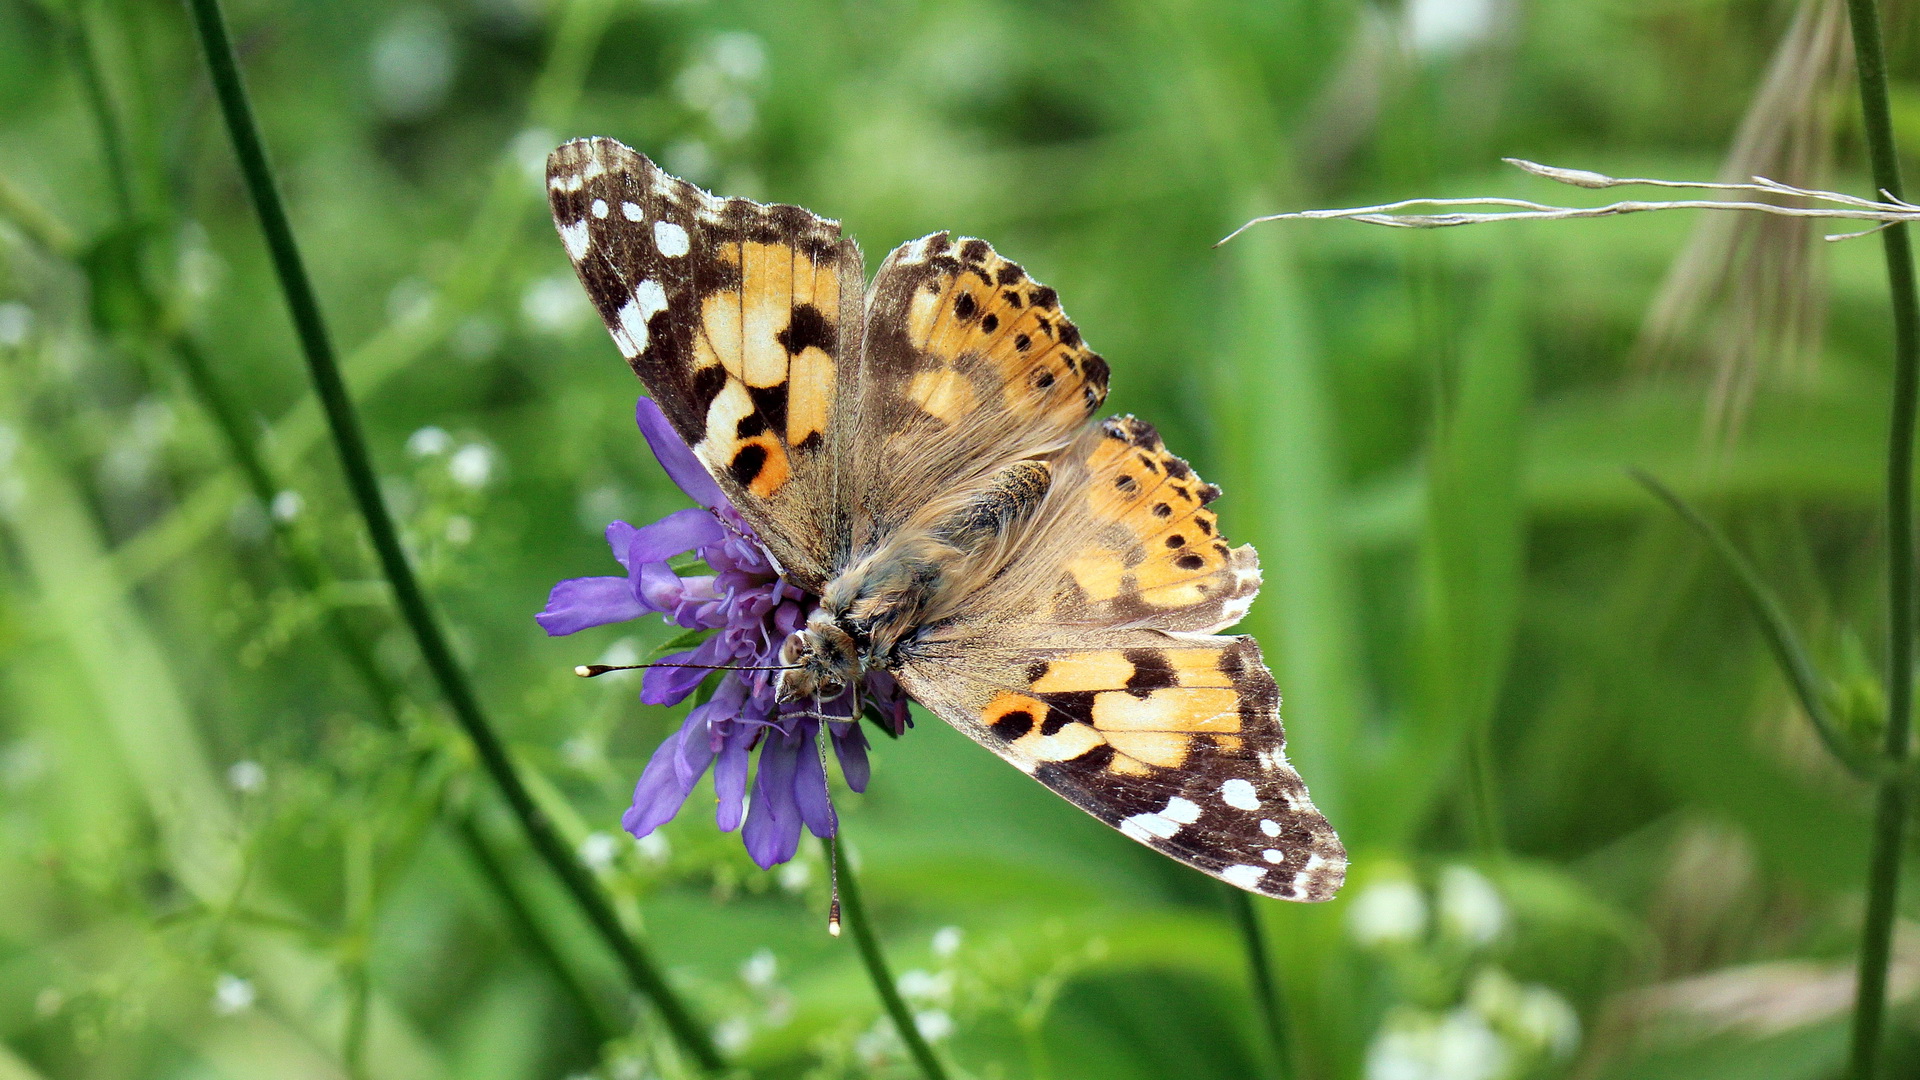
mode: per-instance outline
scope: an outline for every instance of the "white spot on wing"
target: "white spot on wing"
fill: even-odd
[[[1284,853],[1276,849],[1267,849],[1262,852],[1263,857],[1267,862],[1276,864],[1284,861],[1285,857]]]
[[[1157,813],[1148,812],[1133,815],[1120,822],[1119,829],[1123,834],[1142,842],[1148,842],[1153,839],[1167,839],[1179,831],[1180,824]]]
[[[676,257],[686,254],[690,248],[690,242],[686,230],[676,223],[663,220],[655,222],[653,229],[656,246],[663,256]]]
[[[1220,792],[1223,801],[1228,805],[1240,810],[1253,811],[1260,808],[1261,803],[1252,784],[1245,779],[1234,778],[1226,781],[1221,785]]]
[[[1166,807],[1159,814],[1181,824],[1191,824],[1200,818],[1202,811],[1198,805],[1182,797],[1174,796],[1169,799]]]
[[[1266,868],[1245,864],[1239,864],[1227,867],[1220,871],[1219,876],[1230,884],[1243,889],[1255,889],[1267,872]]]
[[[587,222],[583,219],[572,224],[558,227],[568,254],[576,262],[583,258],[589,247],[589,231]]]
[[[608,205],[604,199],[595,199],[591,205],[591,213],[597,219],[604,219],[608,216],[609,210]]]
[[[551,177],[549,181],[550,188],[555,191],[566,192],[579,191],[584,184],[584,179],[578,174],[564,174]]]
[[[1280,834],[1281,828],[1275,821],[1268,819],[1263,819],[1260,823],[1260,827],[1264,835],[1271,837],[1276,837]]]
[[[618,313],[618,328],[611,331],[616,344],[626,359],[634,359],[644,352],[649,342],[648,324],[652,316],[667,307],[664,291],[657,281],[646,279],[636,288],[634,297],[621,307]]]
[[[636,222],[644,219],[644,210],[637,204],[626,200],[621,207],[623,215],[629,220]]]

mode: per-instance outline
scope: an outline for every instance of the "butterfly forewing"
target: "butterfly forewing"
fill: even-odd
[[[845,504],[835,487],[852,425],[845,422],[859,357],[863,270],[857,245],[841,237],[839,225],[796,207],[717,198],[662,171],[647,158],[610,139],[585,139],[565,144],[549,157],[548,188],[554,220],[579,274],[621,352],[678,431],[799,584],[816,589],[845,552]]]

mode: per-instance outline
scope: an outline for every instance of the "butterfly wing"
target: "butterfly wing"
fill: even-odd
[[[852,433],[850,416],[863,314],[863,267],[857,244],[840,236],[840,225],[797,207],[718,198],[664,172],[644,156],[611,139],[581,139],[560,146],[548,159],[548,192],[554,220],[576,270],[620,350],[669,420],[796,582],[815,591],[845,555],[849,513],[839,485]]]
[[[1000,256],[984,240],[952,237],[943,231],[900,246],[882,264],[868,293],[856,443],[857,500],[874,536],[886,535],[933,499],[976,484],[1014,461],[1054,453],[1071,442],[1107,395],[1108,368],[1061,310],[1054,290],[1030,278],[1021,266]]]
[[[1219,493],[1166,450],[1151,427],[1125,416],[1094,426],[1054,461],[1052,488],[1007,566],[969,598],[955,617],[921,633],[897,674],[904,688],[936,714],[1089,813],[1143,844],[1239,887],[1286,900],[1330,899],[1344,879],[1345,850],[1286,758],[1278,689],[1253,638],[1206,633],[1238,620],[1259,588],[1258,560],[1250,547],[1230,548],[1204,504]]]

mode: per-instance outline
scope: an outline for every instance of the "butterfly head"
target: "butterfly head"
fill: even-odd
[[[781,674],[777,690],[777,699],[783,702],[828,700],[839,697],[863,673],[859,645],[853,635],[825,608],[815,610],[806,623],[787,639],[781,650],[781,664],[794,666]]]

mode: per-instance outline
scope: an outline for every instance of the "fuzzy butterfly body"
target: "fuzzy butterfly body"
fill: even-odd
[[[1217,634],[1244,615],[1261,583],[1255,552],[1222,539],[1209,504],[1220,492],[1164,447],[1152,426],[1128,416],[1096,421],[1110,371],[1061,310],[1057,296],[980,240],[937,233],[896,248],[867,285],[859,248],[832,223],[799,208],[712,197],[611,139],[566,143],[548,161],[549,201],[564,244],[623,357],[792,582],[819,599],[807,622],[788,640],[781,690],[790,700],[838,693],[866,671],[885,670],[921,705],[1121,833],[1242,889],[1293,900],[1328,900],[1344,879],[1345,851],[1285,757],[1277,688],[1252,638]]]

